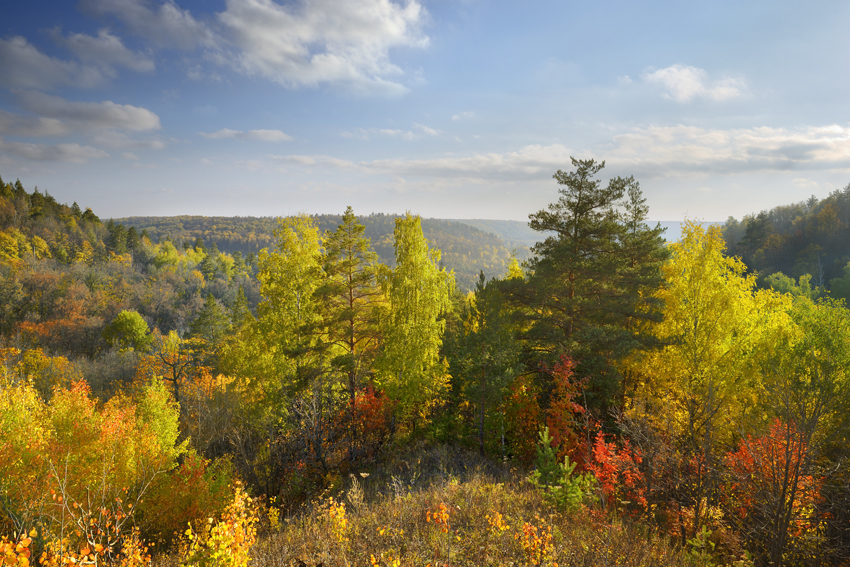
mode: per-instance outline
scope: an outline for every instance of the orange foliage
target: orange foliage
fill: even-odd
[[[598,432],[592,449],[592,461],[586,466],[594,475],[599,483],[607,506],[613,507],[620,502],[629,502],[642,510],[646,510],[647,504],[643,475],[639,469],[642,459],[638,450],[632,449],[627,439],[621,440],[620,445],[606,442],[603,432]]]
[[[209,517],[216,517],[224,510],[231,495],[229,484],[232,474],[226,461],[217,461],[213,464],[194,453],[189,453],[179,467],[165,475],[160,475],[154,482],[141,507],[143,517],[148,533],[164,544],[169,544],[175,535],[179,535],[189,522],[197,528]]]
[[[578,433],[584,425],[579,422],[579,417],[585,413],[585,408],[574,400],[580,395],[583,381],[574,380],[573,373],[575,363],[570,357],[563,355],[553,369],[549,370],[553,380],[554,386],[553,398],[546,416],[546,423],[553,441],[552,446],[558,446],[558,460],[562,461],[565,455],[569,455],[573,461],[583,465],[585,454],[584,445]]]
[[[808,529],[808,518],[815,506],[821,499],[820,491],[821,481],[810,475],[803,474],[803,468],[808,452],[808,447],[802,433],[792,424],[775,419],[767,433],[760,437],[748,436],[740,441],[738,449],[727,454],[726,463],[732,475],[732,480],[728,493],[730,502],[742,519],[761,514],[766,506],[782,509],[789,507],[793,510],[794,521],[791,528],[796,536]],[[792,495],[795,477],[797,478],[796,489]]]

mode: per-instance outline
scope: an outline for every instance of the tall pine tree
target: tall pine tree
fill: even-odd
[[[606,185],[594,177],[604,168],[604,162],[571,159],[575,170],[567,173],[560,170],[553,176],[561,186],[559,199],[546,209],[530,215],[530,228],[551,235],[534,246],[535,257],[528,263],[530,276],[526,282],[510,279],[509,284],[514,300],[524,307],[527,329],[525,336],[531,357],[553,362],[564,353],[578,361],[577,376],[590,378],[591,403],[601,408],[617,402],[622,394],[622,378],[614,364],[642,343],[635,320],[659,317],[655,306],[646,299],[662,282],[660,268],[667,254],[661,236],[661,227],[649,228],[645,223],[648,210],[635,178],[615,177]]]

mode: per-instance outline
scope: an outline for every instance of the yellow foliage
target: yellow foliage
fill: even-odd
[[[256,525],[258,521],[256,504],[242,489],[241,484],[236,483],[233,501],[219,520],[214,525],[211,517],[205,529],[198,533],[190,527],[186,530],[184,543],[185,549],[180,567],[247,567],[250,549],[256,542]]]
[[[655,294],[663,305],[663,321],[649,324],[648,331],[665,346],[633,357],[626,362],[630,374],[639,378],[634,397],[645,401],[649,416],[663,416],[673,421],[663,425],[692,439],[700,438],[709,429],[720,433],[720,440],[730,438],[739,430],[755,400],[759,378],[758,359],[788,330],[791,299],[770,290],[757,290],[755,276],[747,273],[743,261],[725,255],[725,243],[717,226],[705,230],[698,223],[687,221],[680,242],[671,245],[672,257],[663,268],[666,285]]]

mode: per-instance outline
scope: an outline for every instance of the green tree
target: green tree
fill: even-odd
[[[138,351],[145,351],[150,347],[152,339],[149,333],[149,328],[147,324],[140,314],[133,310],[125,310],[120,312],[110,324],[104,329],[103,334],[105,340],[114,346],[118,346],[123,349],[132,348]]]
[[[762,363],[762,379],[756,384],[759,388],[757,399],[764,416],[778,417],[781,427],[770,428],[779,448],[756,465],[766,472],[766,482],[756,484],[752,498],[754,508],[744,523],[744,534],[764,552],[764,563],[780,566],[787,563],[788,547],[800,542],[808,555],[808,541],[795,541],[795,522],[810,520],[823,512],[812,508],[802,510],[801,502],[817,500],[818,488],[816,483],[806,482],[821,474],[828,455],[844,452],[850,425],[850,312],[837,302],[827,299],[816,303],[804,296],[798,296],[790,313],[793,322]]]
[[[370,248],[370,240],[363,236],[364,226],[360,224],[349,205],[343,216],[342,221],[335,232],[328,232],[324,239],[324,284],[316,291],[325,317],[324,322],[328,329],[328,341],[337,347],[340,354],[334,358],[335,365],[346,375],[349,400],[353,405],[359,383],[364,373],[370,370],[379,345],[380,333],[378,322],[382,296],[378,281],[378,268],[377,256]]]
[[[321,309],[315,294],[323,279],[322,260],[319,231],[309,216],[301,215],[282,219],[275,233],[277,243],[272,251],[265,249],[260,252],[258,277],[262,299],[258,306],[256,321],[244,327],[236,341],[228,346],[222,356],[222,362],[229,372],[247,379],[249,387],[258,392],[267,407],[278,407],[284,399],[304,390],[316,375],[326,370],[323,366],[326,347],[322,325]]]
[[[385,294],[389,303],[389,311],[383,322],[383,348],[376,365],[379,372],[380,382],[392,399],[397,400],[400,417],[414,428],[419,421],[426,419],[444,391],[448,381],[445,363],[439,357],[445,323],[441,316],[451,308],[451,298],[454,286],[454,276],[440,267],[440,251],[429,248],[422,231],[420,217],[408,214],[396,220],[394,239],[396,265],[391,275],[384,280]]]
[[[462,393],[464,398],[475,406],[477,437],[480,452],[484,453],[488,426],[496,430],[496,437],[504,441],[504,417],[501,412],[492,411],[502,403],[508,387],[521,369],[519,346],[515,338],[509,310],[497,280],[487,282],[482,271],[474,292],[464,306],[460,315],[460,324],[454,326],[454,332],[447,342],[453,382]]]
[[[244,325],[254,320],[253,316],[250,310],[247,298],[245,294],[244,287],[240,285],[230,310],[230,317],[231,329],[235,332],[241,330]]]
[[[605,187],[595,176],[604,168],[604,162],[571,159],[576,171],[567,173],[560,170],[553,176],[561,187],[559,200],[529,217],[530,228],[551,235],[533,247],[535,257],[529,260],[529,280],[511,279],[508,288],[514,300],[524,308],[527,330],[525,334],[532,357],[548,359],[551,364],[562,354],[568,354],[578,362],[577,374],[591,378],[589,402],[602,409],[623,394],[622,379],[615,366],[617,361],[642,344],[635,321],[658,318],[657,308],[647,299],[662,282],[660,269],[665,256],[660,225],[653,229],[645,225],[647,209],[638,184],[633,178],[613,177]],[[618,211],[619,205],[625,207],[625,214]]]
[[[203,308],[196,319],[190,325],[190,331],[192,336],[204,339],[210,346],[218,345],[230,329],[230,318],[224,307],[218,302],[212,294],[208,294]]]
[[[717,226],[705,231],[698,223],[686,222],[679,242],[671,245],[672,258],[663,268],[666,284],[653,294],[664,306],[663,319],[644,326],[663,347],[633,354],[624,364],[635,378],[634,405],[649,420],[678,439],[692,464],[691,479],[685,484],[689,501],[694,503],[693,537],[706,519],[706,504],[716,505],[720,481],[719,472],[721,455],[740,432],[749,428],[760,378],[760,358],[773,349],[788,321],[785,314],[790,305],[790,296],[781,296],[774,291],[757,289],[755,275],[746,275],[746,267],[740,259],[724,256],[725,242]]]

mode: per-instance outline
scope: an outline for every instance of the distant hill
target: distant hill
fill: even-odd
[[[515,253],[520,262],[531,256],[530,248],[546,235],[533,230],[523,221],[480,219],[422,219],[423,232],[432,245],[440,249],[444,266],[454,270],[458,284],[464,290],[472,290],[481,270],[488,278],[504,274],[511,253]],[[277,227],[278,217],[230,217],[174,216],[170,217],[128,217],[113,220],[128,228],[132,226],[139,232],[144,229],[155,242],[168,238],[180,246],[184,242],[192,243],[199,237],[208,245],[215,244],[221,251],[231,253],[238,251],[244,254],[255,253],[274,245],[273,231]],[[392,237],[396,215],[373,214],[359,218],[366,228],[365,233],[382,262],[390,266],[395,262]],[[321,231],[335,230],[341,221],[341,215],[313,215]],[[677,221],[659,221],[666,229],[665,237],[670,243],[680,239],[682,223]],[[704,222],[705,226],[723,224],[714,222]],[[657,221],[650,221],[649,225],[654,226]]]
[[[523,246],[529,248],[546,236],[531,229],[527,222],[521,221],[478,219],[459,219],[455,222],[463,223],[497,235],[509,246],[519,247]],[[667,230],[663,235],[668,242],[678,241],[681,236],[682,221],[647,221],[648,226],[653,227],[658,223]],[[705,227],[714,225],[722,227],[723,222],[706,221],[701,223]]]
[[[454,221],[460,223],[475,227],[483,231],[491,233],[501,238],[506,244],[517,248],[521,247],[525,247],[529,248],[541,239],[541,234],[531,229],[526,221],[495,220],[489,219],[459,219]]]
[[[780,273],[796,280],[807,274],[811,276],[811,284],[829,292],[832,298],[842,298],[850,302],[850,184],[841,189],[836,189],[821,201],[813,195],[808,200],[776,207],[746,216],[740,221],[730,216],[723,227],[723,234],[730,254],[740,256],[751,272],[757,274],[760,282],[767,284],[767,277]]]
[[[462,221],[438,219],[422,219],[423,234],[431,244],[441,250],[443,264],[454,271],[458,285],[462,290],[471,290],[477,281],[479,272],[483,271],[488,278],[504,274],[513,251],[521,262],[530,256],[529,246],[535,241],[527,236],[534,231],[522,232],[521,223],[513,221],[481,221],[493,223],[493,228],[514,237],[506,238],[500,234]],[[191,243],[200,237],[208,247],[214,243],[223,252],[255,253],[274,245],[274,231],[279,220],[275,217],[224,217],[177,216],[173,217],[133,217],[114,219],[116,223],[146,231],[154,241],[169,239],[180,247],[184,242]],[[374,214],[358,218],[365,227],[365,235],[371,239],[372,246],[382,262],[390,266],[394,264],[393,232],[397,215]],[[313,215],[321,231],[335,230],[342,220],[341,215]]]

